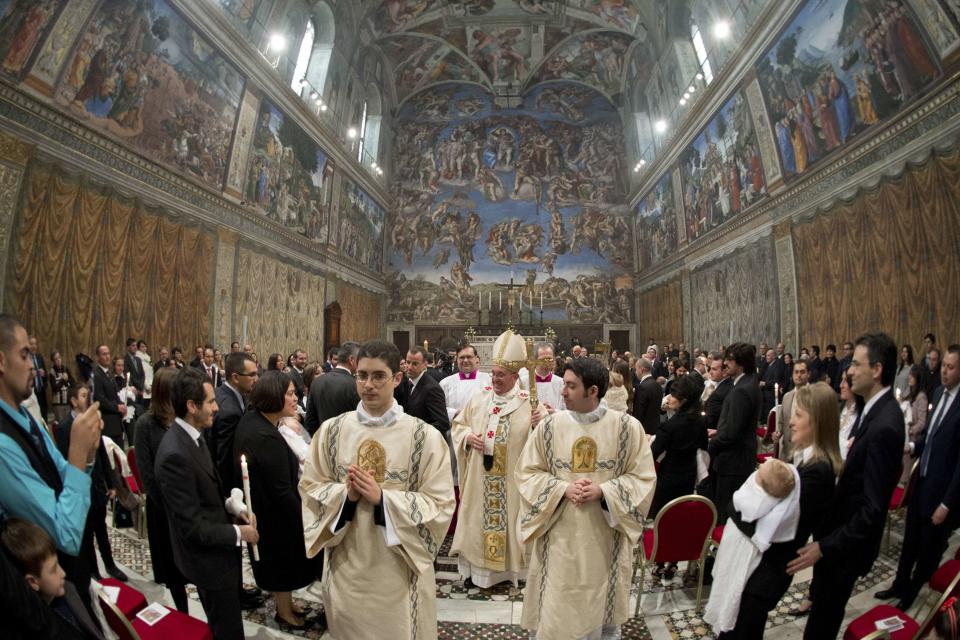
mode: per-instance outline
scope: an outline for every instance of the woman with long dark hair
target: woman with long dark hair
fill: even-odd
[[[912,346],[908,344],[904,344],[901,348],[894,384],[894,394],[898,389],[900,392],[900,398],[905,398],[909,390],[909,376],[914,363],[914,355]]]

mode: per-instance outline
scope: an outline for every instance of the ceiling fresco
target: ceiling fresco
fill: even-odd
[[[648,25],[656,27],[656,2],[645,0],[383,0],[367,4],[363,20],[374,41],[394,67],[396,95],[401,102],[418,92],[441,82],[460,81],[476,83],[499,95],[525,93],[541,82],[559,80],[581,82],[614,99],[624,92],[624,65],[633,44],[647,42]],[[639,49],[648,53],[651,48],[648,44]]]

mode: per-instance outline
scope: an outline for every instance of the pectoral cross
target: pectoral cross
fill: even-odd
[[[528,383],[530,404],[532,409],[536,410],[538,406],[538,401],[536,381],[536,367],[541,365],[554,367],[555,363],[553,358],[547,357],[537,359],[534,350],[534,341],[530,338],[526,338],[526,344],[527,360],[522,364],[527,368],[529,378]]]

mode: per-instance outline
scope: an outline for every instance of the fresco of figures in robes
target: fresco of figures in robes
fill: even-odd
[[[817,162],[873,125],[884,120],[918,97],[941,76],[937,60],[909,6],[900,0],[809,0],[789,24],[767,54],[758,63],[756,69],[776,138],[779,155],[785,179],[801,175]]]
[[[761,157],[748,104],[742,92],[737,92],[719,111],[680,157],[683,194],[684,222],[687,241],[691,241],[739,214],[767,194]]]
[[[341,202],[339,211],[340,227],[340,234],[337,242],[341,255],[357,262],[376,272],[382,271],[383,248],[383,227],[385,219],[385,210],[369,194],[347,177],[344,177],[341,195]]]
[[[269,218],[318,242],[326,242],[328,238],[329,209],[332,169],[328,157],[296,123],[267,100],[262,100],[249,159],[245,194],[247,202],[254,205]]]
[[[0,0],[0,69],[6,74],[19,78],[26,69],[33,55],[44,40],[56,17],[65,4],[67,0]]]
[[[508,302],[498,285],[513,280],[521,289],[526,316],[514,315],[514,321],[538,321],[542,295],[545,322],[629,322],[632,314],[632,220],[621,186],[623,148],[622,129],[615,107],[597,92],[578,84],[560,82],[536,86],[516,109],[499,109],[483,89],[461,84],[440,85],[415,95],[402,108],[397,121],[394,195],[397,204],[388,221],[388,322],[475,323]]]
[[[56,100],[93,126],[123,140],[151,159],[173,166],[213,187],[222,188],[233,128],[245,79],[164,0],[105,0],[94,13],[75,46],[73,55],[64,66],[55,93]]]
[[[638,250],[638,270],[643,270],[656,264],[677,250],[678,246],[676,211],[672,175],[668,170],[640,202],[637,208],[636,227],[636,235]]]

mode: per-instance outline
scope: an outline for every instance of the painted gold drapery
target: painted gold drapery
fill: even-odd
[[[639,332],[637,349],[638,353],[642,353],[641,346],[646,346],[648,338],[653,338],[661,348],[670,342],[678,343],[684,341],[683,328],[683,304],[681,283],[679,279],[665,283],[639,294],[639,311],[638,324]]]
[[[363,290],[357,287],[338,282],[336,287],[337,293],[337,301],[341,306],[342,314],[340,334],[344,340],[352,340],[360,342],[380,337],[380,326],[381,300],[374,294]]]
[[[867,331],[885,331],[899,344],[909,343],[918,349],[923,335],[932,331],[944,345],[960,338],[960,268],[960,154],[932,158],[922,166],[908,169],[902,176],[882,182],[879,187],[793,228],[799,295],[800,336],[802,344],[841,343]]]
[[[208,234],[173,222],[145,208],[140,202],[123,197],[112,190],[88,184],[81,178],[65,174],[58,166],[34,164],[27,182],[18,219],[16,246],[7,305],[38,338],[42,350],[60,349],[69,365],[77,352],[92,353],[98,343],[110,345],[115,354],[122,353],[126,337],[144,338],[151,347],[179,345],[188,353],[194,344],[207,342],[213,241]]]

